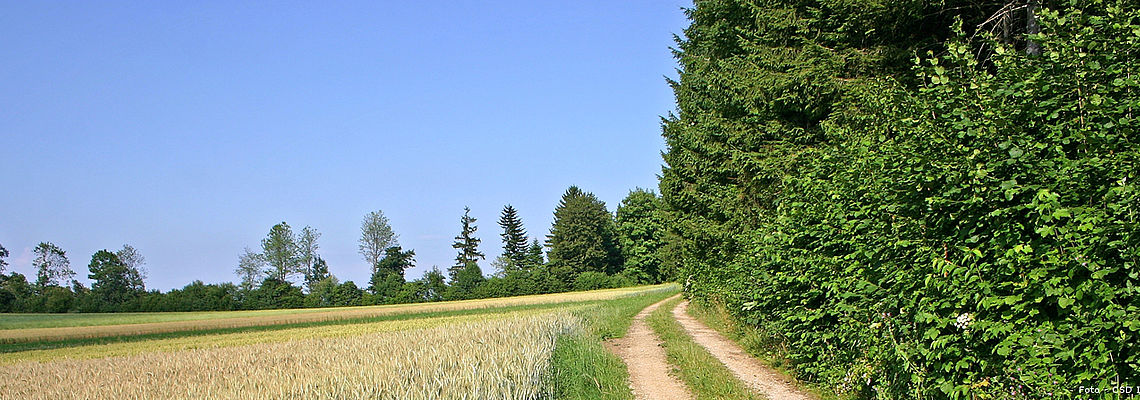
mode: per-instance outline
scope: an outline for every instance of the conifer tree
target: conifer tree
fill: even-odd
[[[621,257],[616,238],[613,217],[606,208],[605,204],[591,193],[585,192],[575,186],[571,186],[564,194],[554,213],[554,222],[548,237],[549,255],[552,271],[562,279],[571,279],[581,272],[592,271],[612,274],[617,272],[621,265]]]
[[[476,218],[470,216],[470,208],[465,206],[465,212],[461,220],[461,233],[454,238],[453,248],[458,250],[455,265],[448,269],[449,274],[452,281],[456,279],[457,274],[462,270],[481,259],[485,259],[485,255],[478,251],[478,246],[481,240],[474,235],[477,230],[477,226],[475,226]]]
[[[510,205],[506,205],[502,211],[499,223],[503,230],[501,235],[503,242],[503,255],[512,263],[515,269],[526,263],[528,250],[527,235],[516,209]]]

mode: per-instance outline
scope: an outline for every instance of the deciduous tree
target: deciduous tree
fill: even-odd
[[[361,255],[369,265],[373,273],[376,271],[378,263],[383,256],[386,249],[390,247],[398,245],[398,236],[391,227],[388,220],[384,215],[382,211],[378,210],[367,214],[361,224],[361,235],[358,248]]]
[[[36,286],[39,290],[49,286],[63,286],[68,284],[75,276],[75,272],[71,269],[69,260],[66,255],[65,251],[54,244],[49,242],[40,242],[33,250],[34,257],[32,263],[33,267],[37,270],[37,275]]]

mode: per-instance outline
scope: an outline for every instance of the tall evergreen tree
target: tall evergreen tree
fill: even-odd
[[[485,259],[485,255],[478,251],[478,246],[481,240],[474,235],[477,230],[477,226],[475,226],[476,218],[470,216],[470,208],[465,206],[465,212],[461,220],[462,229],[459,235],[454,238],[453,248],[458,250],[455,265],[448,269],[450,277],[454,281],[459,272],[468,267],[469,264],[476,263],[481,259]]]
[[[515,268],[521,266],[526,262],[527,250],[527,235],[522,222],[515,208],[509,204],[504,207],[501,213],[499,224],[503,231],[501,235],[503,242],[503,255],[513,263]]]
[[[545,261],[544,258],[544,251],[542,245],[537,238],[532,240],[531,244],[528,247],[526,255],[526,260],[525,264],[526,268],[531,269],[543,265]]]
[[[605,204],[591,193],[585,192],[574,185],[567,189],[554,212],[554,221],[547,242],[550,249],[548,256],[550,258],[551,270],[563,279],[571,279],[581,272],[592,271],[613,274],[621,269],[621,256],[616,239],[613,216],[606,208]]]

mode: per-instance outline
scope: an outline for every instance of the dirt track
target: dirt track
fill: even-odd
[[[673,368],[668,364],[662,343],[645,321],[646,317],[659,307],[663,303],[676,298],[674,296],[647,307],[636,315],[625,337],[608,342],[613,353],[621,357],[628,367],[630,375],[630,385],[637,400],[648,400],[692,399],[692,395],[681,381],[668,372]]]
[[[673,310],[673,315],[693,339],[719,360],[739,379],[752,389],[772,400],[790,400],[813,399],[813,397],[795,387],[793,383],[779,373],[748,354],[739,345],[687,314],[688,301],[682,303]]]

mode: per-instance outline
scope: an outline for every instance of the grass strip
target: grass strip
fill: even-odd
[[[763,397],[752,392],[719,361],[700,345],[694,342],[672,315],[672,310],[683,300],[679,298],[665,303],[648,317],[647,323],[664,343],[667,358],[670,364],[675,368],[674,372],[682,379],[692,392],[696,399],[762,399]]]
[[[612,300],[574,312],[584,320],[584,329],[581,333],[562,336],[558,339],[552,360],[554,392],[556,399],[609,400],[623,400],[634,399],[628,384],[629,372],[623,361],[606,348],[604,340],[624,336],[636,314],[647,306],[673,295],[679,291],[678,287],[672,285],[670,290],[650,292],[643,295]]]

